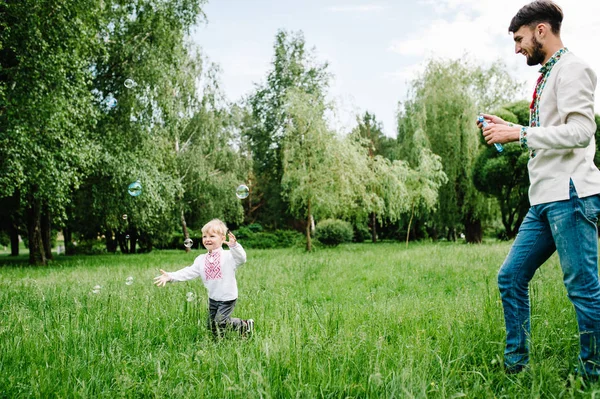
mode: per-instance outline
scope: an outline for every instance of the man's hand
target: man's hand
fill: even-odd
[[[518,126],[509,126],[506,124],[497,124],[493,123],[489,123],[487,127],[483,128],[483,135],[485,140],[488,145],[494,144],[496,143],[505,144],[510,142],[519,141],[520,137],[520,132],[521,128]],[[498,118],[503,122],[500,118]]]
[[[489,123],[500,125],[508,125],[508,123],[501,118],[497,116],[489,114],[483,114],[482,112],[481,116]],[[480,129],[482,128],[482,123],[478,122],[477,124]]]

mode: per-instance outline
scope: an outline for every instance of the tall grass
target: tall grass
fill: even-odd
[[[509,249],[510,243],[492,243],[476,246],[443,243],[402,245],[385,243],[348,245],[307,254],[299,249],[273,250],[248,250],[248,261],[237,273],[240,295],[234,316],[256,320],[256,332],[251,338],[229,337],[214,341],[206,328],[206,292],[200,280],[171,284],[159,289],[151,284],[160,267],[171,272],[191,263],[199,251],[188,254],[172,251],[126,256],[60,257],[48,267],[32,268],[3,256],[0,260],[0,397],[69,397],[346,398],[460,398],[594,397],[600,393],[600,384],[584,386],[571,375],[578,352],[577,326],[573,309],[566,296],[556,255],[539,271],[532,284],[532,359],[530,371],[516,376],[505,375],[500,367],[504,341],[504,323],[496,283],[497,270]],[[187,303],[186,292],[194,291],[197,300]],[[126,277],[133,276],[133,284],[125,285]],[[92,293],[95,285],[101,285],[100,293]]]

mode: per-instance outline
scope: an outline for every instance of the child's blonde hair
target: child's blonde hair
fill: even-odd
[[[227,232],[227,227],[224,222],[218,219],[213,219],[207,223],[202,227],[202,231],[203,235],[212,232],[216,233],[220,235],[225,236]]]

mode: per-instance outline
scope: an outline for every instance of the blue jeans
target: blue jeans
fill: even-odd
[[[597,377],[600,373],[600,293],[600,285],[598,277],[598,238],[597,223],[600,212],[600,194],[579,199],[575,187],[570,183],[570,200],[534,205],[529,210],[520,228],[514,243],[498,274],[498,282],[503,305],[507,336],[504,363],[507,371],[519,371],[529,362],[530,313],[529,292],[528,285],[537,270],[556,250],[559,256],[564,282],[568,296],[575,308],[580,335],[580,349],[578,373],[587,376]]]

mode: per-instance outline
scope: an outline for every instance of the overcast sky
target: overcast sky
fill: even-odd
[[[388,136],[396,136],[396,115],[399,101],[406,100],[408,84],[423,67],[425,61],[433,57],[455,59],[465,55],[486,66],[499,59],[503,60],[514,77],[526,83],[522,99],[529,98],[540,67],[527,67],[524,56],[514,54],[514,43],[507,29],[512,17],[528,1],[520,0],[384,0],[379,1],[343,0],[210,0],[204,8],[208,21],[197,27],[191,36],[213,63],[220,64],[222,86],[229,101],[235,102],[251,92],[256,84],[264,82],[272,60],[275,35],[279,29],[303,32],[307,46],[314,49],[318,60],[329,64],[328,71],[334,75],[328,98],[335,102],[338,111],[331,121],[331,125],[342,132],[354,127],[356,113],[372,112],[381,121]],[[564,13],[562,36],[564,45],[588,62],[600,75],[600,0],[557,0]],[[596,96],[596,113],[600,113],[600,102]]]

